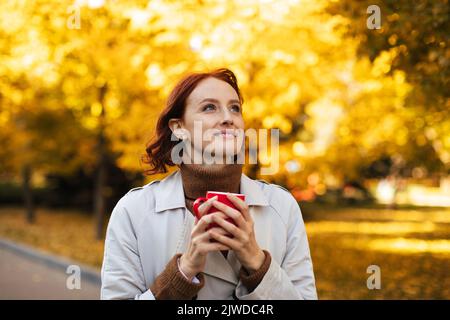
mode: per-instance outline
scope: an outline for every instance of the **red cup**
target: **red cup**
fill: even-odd
[[[197,198],[193,204],[193,209],[195,216],[199,219],[201,218],[200,214],[198,210],[199,206],[206,201],[211,198],[217,196],[217,201],[222,203],[230,207],[239,211],[229,199],[228,200],[227,194],[232,194],[236,196],[245,202],[245,194],[228,193],[224,192],[208,191],[205,197]],[[212,206],[211,207],[206,214],[209,214],[220,211],[216,207]],[[208,227],[208,229],[216,227],[221,227],[215,223],[211,223]],[[232,218],[225,219],[236,226],[236,224]]]

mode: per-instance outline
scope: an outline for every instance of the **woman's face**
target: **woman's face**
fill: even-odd
[[[208,153],[219,158],[223,155],[223,160],[227,156],[232,156],[238,153],[241,149],[244,137],[244,123],[241,105],[237,94],[233,87],[224,81],[211,77],[201,81],[187,98],[184,115],[182,119],[172,119],[168,122],[170,127],[175,134],[184,130],[193,147],[194,152],[198,152]]]

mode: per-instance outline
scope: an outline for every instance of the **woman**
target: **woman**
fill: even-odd
[[[169,96],[166,107],[158,121],[155,139],[147,146],[147,161],[151,166],[150,173],[167,172],[166,166],[173,166],[178,162],[179,169],[161,181],[154,181],[144,186],[130,190],[117,204],[110,218],[105,243],[105,251],[102,269],[101,299],[317,299],[312,263],[304,224],[299,206],[291,194],[282,187],[249,178],[242,172],[242,163],[192,161],[199,155],[204,158],[204,150],[209,150],[208,154],[216,158],[232,155],[235,161],[244,140],[238,133],[245,129],[242,113],[242,99],[234,73],[227,69],[219,69],[212,72],[191,74],[179,82]],[[207,191],[216,191],[245,194],[245,202],[232,195],[228,196],[238,210],[233,209],[212,198],[199,207],[201,219],[194,218],[192,207],[196,198],[205,196]],[[174,161],[174,150],[181,142],[190,147],[182,150],[181,161]],[[204,131],[203,139],[191,138],[200,136],[194,130]],[[217,212],[204,215],[212,206]],[[215,222],[217,227],[208,229],[209,224]],[[232,218],[236,224],[228,222],[226,218]]]

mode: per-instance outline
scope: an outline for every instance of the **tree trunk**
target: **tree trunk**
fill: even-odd
[[[33,203],[32,190],[31,181],[31,177],[32,173],[30,165],[25,165],[22,170],[23,187],[23,191],[24,201],[26,213],[26,218],[27,222],[31,224],[35,222],[35,213]]]
[[[99,119],[99,126],[97,148],[98,159],[96,176],[95,181],[94,199],[95,207],[94,212],[96,224],[95,227],[95,231],[96,239],[99,240],[103,238],[103,233],[105,210],[105,192],[107,168],[106,138],[104,134],[105,120],[104,98],[107,90],[107,85],[105,84],[99,89],[99,101],[102,106],[102,110]]]
[[[102,239],[103,235],[104,218],[105,204],[105,199],[104,190],[106,183],[106,156],[104,150],[104,138],[102,133],[99,139],[99,159],[98,166],[96,174],[95,191],[94,197],[95,201],[95,215],[96,227],[95,233],[97,241],[98,240]]]

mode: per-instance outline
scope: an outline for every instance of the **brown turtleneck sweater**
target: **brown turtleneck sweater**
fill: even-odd
[[[218,164],[210,165],[188,164],[181,164],[180,169],[185,197],[187,207],[191,213],[193,212],[192,207],[193,203],[197,198],[206,196],[207,191],[214,191],[239,193],[240,189],[240,183],[242,172],[242,164]]]
[[[186,206],[192,214],[192,205],[196,198],[205,196],[207,191],[216,191],[238,193],[240,192],[240,183],[242,172],[242,164],[217,164],[211,165],[189,164],[181,164],[180,169],[185,197]],[[180,271],[178,267],[178,260],[181,254],[177,254],[170,260],[165,269],[155,280],[150,289],[157,300],[168,299],[193,299],[204,285],[204,278],[203,274],[196,275],[200,283],[194,283],[185,278]],[[260,269],[250,274],[242,267],[239,273],[239,276],[242,282],[251,293],[259,284],[269,268],[271,261],[270,253],[264,250],[266,259]]]

